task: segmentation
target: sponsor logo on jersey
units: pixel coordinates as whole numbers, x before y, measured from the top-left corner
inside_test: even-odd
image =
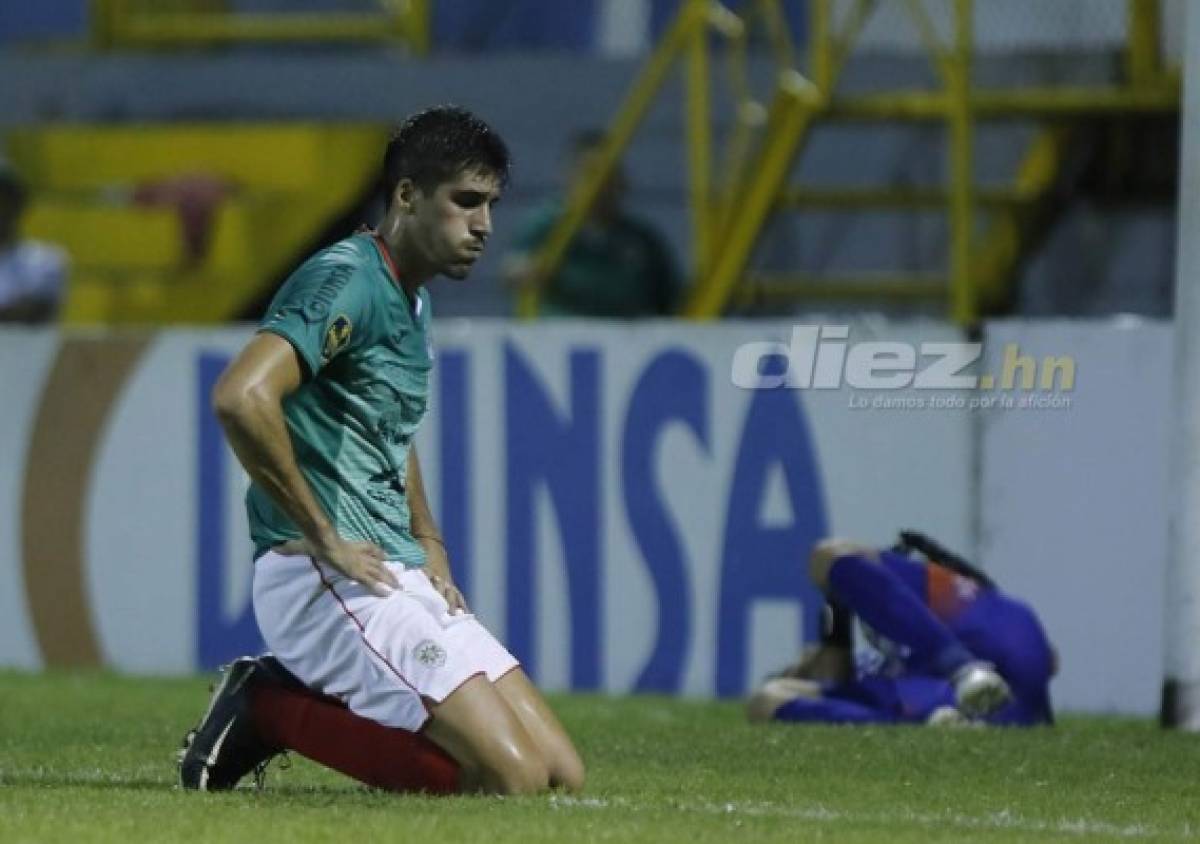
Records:
[[[326,333],[322,349],[322,359],[327,362],[347,347],[352,333],[352,324],[346,315],[339,315],[330,325]]]
[[[320,320],[327,316],[332,305],[354,274],[354,266],[337,266],[322,283],[315,295],[303,306],[302,317],[311,322]]]
[[[426,667],[436,669],[445,666],[447,655],[445,649],[438,643],[430,639],[424,639],[416,645],[413,652],[417,661]]]

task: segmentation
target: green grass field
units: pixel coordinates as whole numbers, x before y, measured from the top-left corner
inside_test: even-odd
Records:
[[[299,758],[287,770],[271,769],[265,790],[215,795],[186,794],[175,788],[174,751],[182,734],[205,705],[207,680],[125,678],[104,674],[0,674],[0,842],[87,841],[335,841],[512,842],[557,841],[881,841],[1179,840],[1200,832],[1200,737],[1162,732],[1146,721],[1073,718],[1056,728],[1027,731],[839,728],[746,725],[738,705],[651,698],[555,697],[553,701],[589,763],[590,786],[582,797],[432,799],[373,793]]]

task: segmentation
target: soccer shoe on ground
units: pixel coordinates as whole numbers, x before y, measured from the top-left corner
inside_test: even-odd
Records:
[[[203,791],[231,790],[244,776],[255,771],[261,783],[261,773],[268,761],[284,749],[264,743],[253,724],[249,697],[252,686],[259,681],[264,669],[257,659],[242,656],[228,666],[216,686],[207,710],[198,725],[186,735],[179,757],[179,774],[182,788]]]
[[[957,707],[967,718],[982,718],[994,712],[1010,701],[1012,695],[1008,685],[989,663],[978,661],[968,663],[958,670],[952,679],[955,690]]]
[[[952,706],[942,706],[935,709],[926,719],[926,725],[936,727],[948,727],[953,728],[977,725],[956,708]]]
[[[754,723],[763,723],[772,720],[776,711],[785,704],[797,698],[816,700],[821,697],[821,687],[817,682],[791,677],[775,677],[767,680],[748,700],[746,711],[748,720]]]
[[[283,666],[273,654],[268,653],[256,658],[261,674],[256,676],[254,680],[258,681],[260,677],[264,680],[298,691],[309,691],[300,680]]]

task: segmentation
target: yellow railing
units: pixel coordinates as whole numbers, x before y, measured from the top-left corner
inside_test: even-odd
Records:
[[[806,132],[769,130],[759,154],[760,166],[738,195],[739,216],[748,208],[751,217],[729,230],[720,247],[723,260],[708,272],[699,274],[685,313],[699,319],[721,315],[731,301],[777,301],[804,298],[943,299],[950,317],[963,325],[976,321],[981,311],[1006,298],[1005,287],[1038,214],[1038,205],[1048,194],[1071,137],[1062,125],[1076,115],[1121,111],[1158,111],[1178,108],[1178,80],[1164,70],[1158,50],[1159,8],[1157,0],[1128,0],[1127,82],[1110,88],[1031,88],[981,91],[971,85],[973,0],[953,0],[954,31],[950,43],[942,41],[920,0],[904,0],[941,84],[940,90],[894,92],[853,97],[836,97],[838,78],[864,24],[877,4],[874,0],[856,0],[841,32],[832,31],[832,0],[812,0],[809,74],[818,92],[801,119],[808,126],[815,119],[942,120],[950,136],[947,187],[944,191],[880,190],[875,192],[826,190],[816,197],[779,179],[801,151]],[[950,224],[947,276],[883,274],[854,280],[805,276],[746,277],[747,261],[764,221],[763,198],[770,194],[775,209],[807,199],[807,203],[917,206],[942,201]],[[973,180],[974,124],[980,118],[1016,116],[1052,121],[1032,142],[1013,186],[981,193]],[[981,207],[991,211],[992,225],[976,235],[977,212]],[[780,114],[797,106],[777,98]]]
[[[792,301],[803,298],[941,300],[954,320],[967,325],[1006,297],[1005,289],[1073,137],[1065,128],[1075,116],[1117,112],[1169,111],[1179,108],[1178,75],[1165,70],[1159,52],[1160,0],[1126,0],[1129,15],[1125,82],[1111,87],[1041,87],[981,90],[972,86],[974,0],[952,0],[953,25],[949,41],[941,37],[921,0],[899,0],[915,25],[940,84],[937,89],[838,96],[840,76],[879,0],[842,0],[850,10],[835,26],[834,0],[810,0],[806,70],[797,69],[778,0],[745,0],[740,18],[715,0],[685,0],[679,15],[646,64],[614,120],[597,169],[571,189],[564,214],[534,258],[534,277],[521,296],[520,314],[535,316],[539,295],[566,256],[571,240],[675,62],[685,63],[693,286],[682,313],[697,320],[718,317],[733,303]],[[944,276],[881,273],[858,278],[829,278],[795,275],[748,275],[749,258],[766,222],[777,210],[817,205],[837,208],[858,207],[944,208],[949,222],[948,260]],[[950,138],[944,189],[816,189],[788,184],[787,178],[816,120],[942,121]],[[973,178],[975,122],[998,117],[1026,117],[1045,125],[1030,145],[1013,186],[979,188]],[[710,31],[726,36],[737,115],[718,176],[714,175],[710,110]],[[762,21],[778,71],[773,100],[766,106],[751,98],[745,69],[747,34],[754,21]],[[991,224],[977,232],[978,211],[987,211]]]
[[[709,32],[715,32],[735,42],[746,36],[740,19],[715,0],[685,0],[680,12],[639,75],[610,126],[594,164],[571,189],[563,213],[534,257],[533,271],[519,294],[518,313],[526,318],[536,316],[542,290],[561,265],[570,244],[603,187],[610,178],[622,154],[674,65],[686,56],[688,162],[690,177],[690,202],[695,264],[704,267],[711,250],[709,243],[712,224],[711,181],[712,153],[709,84]]]
[[[380,0],[378,13],[292,12],[257,14],[233,12],[224,0],[92,0],[95,43],[102,48],[123,47],[166,48],[184,45],[204,46],[245,42],[312,41],[395,41],[405,43],[417,54],[426,54],[430,45],[430,0]]]

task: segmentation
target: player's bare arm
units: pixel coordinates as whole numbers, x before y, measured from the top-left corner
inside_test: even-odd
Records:
[[[447,551],[440,531],[433,517],[425,492],[416,448],[414,445],[409,452],[406,483],[410,505],[412,534],[426,551],[426,570],[433,584],[448,602],[452,613],[468,611],[464,596],[453,581]]]
[[[386,554],[372,543],[348,542],[339,536],[299,470],[283,415],[282,400],[301,385],[304,371],[294,349],[288,341],[271,333],[260,333],[243,349],[217,383],[212,396],[214,409],[234,452],[252,479],[264,488],[301,530],[313,555],[354,580],[384,596],[399,584],[384,562]]]

